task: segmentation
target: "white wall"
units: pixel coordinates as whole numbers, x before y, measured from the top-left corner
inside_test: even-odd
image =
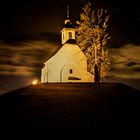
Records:
[[[93,76],[89,73],[87,71],[87,60],[85,56],[81,50],[78,46],[79,45],[71,44],[64,44],[60,50],[51,58],[45,63],[45,66],[42,71],[42,76],[41,81],[42,83],[47,82],[89,82],[93,81]],[[80,80],[68,80],[68,77],[76,77],[82,79]],[[71,75],[69,69],[72,69],[73,71],[73,73]]]

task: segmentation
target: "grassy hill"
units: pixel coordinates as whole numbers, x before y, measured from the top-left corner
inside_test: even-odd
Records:
[[[64,139],[95,139],[95,137],[102,137],[102,139],[112,139],[121,138],[125,135],[125,139],[131,136],[135,136],[139,137],[140,115],[140,92],[130,87],[120,83],[102,83],[98,84],[86,83],[65,83],[61,84],[57,83],[50,84],[49,83],[45,84],[31,85],[24,88],[18,89],[0,96],[0,124],[1,136],[2,140],[7,139],[45,139]]]

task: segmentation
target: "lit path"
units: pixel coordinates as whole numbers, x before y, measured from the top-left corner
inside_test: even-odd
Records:
[[[102,83],[97,85],[89,83],[77,83],[57,84],[45,84],[31,85],[27,87],[15,90],[0,97],[0,126],[1,134],[0,139],[20,139],[47,139],[49,136],[49,139],[59,139],[63,138],[67,140],[68,139],[91,139],[95,139],[96,136],[101,137],[104,139],[110,139],[121,138],[121,136],[125,136],[125,139],[131,136],[139,136],[140,130],[139,128],[140,124],[140,93],[136,90],[132,88],[122,84],[108,83]]]

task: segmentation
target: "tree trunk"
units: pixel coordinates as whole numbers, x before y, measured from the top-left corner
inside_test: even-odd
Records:
[[[95,83],[99,83],[100,81],[100,72],[96,64],[94,66],[94,79]]]

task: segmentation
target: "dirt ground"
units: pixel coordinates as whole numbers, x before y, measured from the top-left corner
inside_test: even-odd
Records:
[[[31,85],[20,89],[18,89],[0,96],[0,140],[7,140],[16,139],[20,140],[31,139],[73,139],[93,139],[97,138],[108,139],[116,139],[122,138],[122,136],[126,139],[132,136],[134,140],[134,137],[139,137],[140,131],[139,127],[140,125],[140,92],[130,87],[120,83],[102,83],[98,84],[88,83],[62,83],[64,84],[56,83],[51,84],[48,83],[44,84]]]

